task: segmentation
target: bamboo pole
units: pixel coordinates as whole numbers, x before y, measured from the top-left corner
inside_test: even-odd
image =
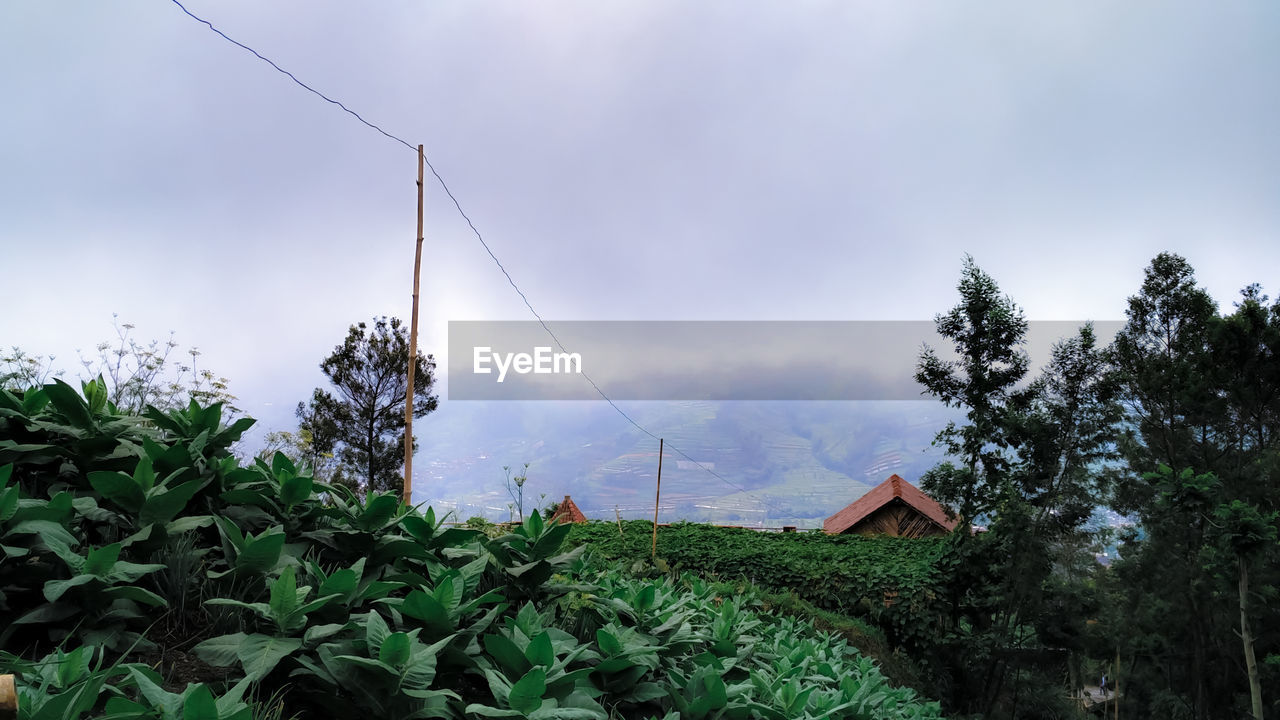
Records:
[[[19,707],[14,676],[10,674],[0,675],[0,720],[17,720]]]
[[[660,447],[657,480],[657,486],[655,500],[655,508],[653,526],[651,560],[656,560],[656,550],[657,528],[659,510],[661,475],[664,446],[664,440],[660,437]]]
[[[1119,716],[1120,688],[1120,673],[1121,658],[1119,646],[1118,645],[1117,650],[1116,666],[1113,673],[1114,677],[1115,685],[1113,693],[1115,701],[1114,716],[1115,720],[1118,720]]]
[[[424,236],[423,225],[424,150],[421,143],[418,147],[417,207],[417,232],[414,265],[409,357],[405,415],[405,433],[403,502],[408,505],[412,505],[412,471],[413,437],[412,429],[415,374],[417,354],[417,335],[419,312],[419,283],[422,248]]]

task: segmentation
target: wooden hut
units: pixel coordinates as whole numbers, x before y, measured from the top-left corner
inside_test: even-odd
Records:
[[[824,531],[829,534],[887,535],[898,537],[927,537],[943,535],[952,531],[956,525],[955,520],[949,518],[945,509],[934,500],[904,479],[895,474],[857,500],[824,521]]]
[[[553,514],[552,519],[562,524],[588,522],[584,514],[568,494],[558,506],[556,512]]]

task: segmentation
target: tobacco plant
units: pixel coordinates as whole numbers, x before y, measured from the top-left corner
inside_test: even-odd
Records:
[[[281,454],[243,466],[228,451],[252,421],[224,424],[220,407],[194,405],[166,412],[150,408],[142,418],[119,414],[98,382],[85,383],[80,393],[58,381],[22,392],[0,391],[0,650],[0,671],[19,675],[25,719],[64,718],[252,720],[248,694],[276,697],[287,714],[300,717],[439,718],[667,718],[934,718],[938,708],[888,684],[871,663],[839,639],[819,634],[812,626],[762,612],[750,593],[729,595],[696,575],[643,579],[611,566],[606,542],[590,560],[582,547],[565,547],[570,535],[592,532],[546,522],[537,513],[495,538],[473,529],[447,527],[429,507],[422,513],[387,493],[358,497],[345,488],[327,485]],[[789,577],[811,578],[818,572],[813,558],[790,557],[794,548],[765,562],[753,555],[736,566],[753,572],[790,558]],[[711,574],[726,570],[729,548],[695,550],[674,566],[689,569],[712,561]],[[177,677],[157,673],[170,657],[188,658]],[[838,583],[853,581],[848,559],[831,569]]]

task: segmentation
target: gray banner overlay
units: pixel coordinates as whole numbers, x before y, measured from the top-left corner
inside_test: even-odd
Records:
[[[537,321],[450,321],[448,335],[447,376],[448,400],[601,400],[585,374],[613,400],[642,401],[699,400],[922,400],[921,389],[913,378],[922,349],[927,343],[944,358],[953,358],[951,344],[936,334],[933,321],[568,321],[547,323],[563,345],[562,350]],[[1031,358],[1033,376],[1050,359],[1053,343],[1076,334],[1085,321],[1031,321],[1025,347]],[[1100,346],[1109,343],[1124,324],[1120,321],[1100,321],[1093,323]]]

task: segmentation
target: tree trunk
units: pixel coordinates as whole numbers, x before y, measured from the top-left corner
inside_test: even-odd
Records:
[[[374,456],[376,435],[374,421],[371,419],[368,425],[366,438],[367,442],[368,452],[366,476],[366,493],[371,494],[376,491],[375,482],[375,460]]]
[[[1248,618],[1248,568],[1244,558],[1239,559],[1239,600],[1240,610],[1241,636],[1249,682],[1253,716],[1254,720],[1263,720],[1263,708],[1258,670]]]

